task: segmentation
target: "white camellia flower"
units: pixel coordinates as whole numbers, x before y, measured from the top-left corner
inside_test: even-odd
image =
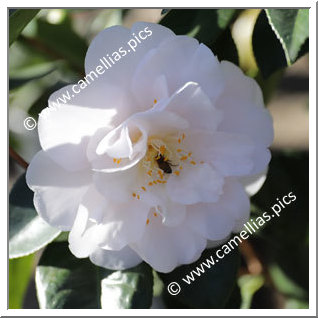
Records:
[[[135,52],[129,53],[66,104],[54,106],[55,100],[73,86],[68,86],[54,93],[49,100],[49,107],[43,110],[39,117],[38,128],[42,150],[34,157],[27,171],[27,184],[35,192],[34,203],[39,215],[51,225],[69,232],[69,247],[73,254],[80,258],[89,257],[94,264],[112,269],[122,269],[132,267],[144,261],[160,272],[169,272],[177,266],[195,262],[207,246],[213,246],[228,238],[231,233],[240,231],[249,217],[249,196],[257,191],[265,180],[265,174],[270,158],[269,147],[273,139],[272,119],[264,106],[261,90],[254,80],[244,75],[238,67],[227,61],[219,62],[208,47],[187,36],[177,36],[170,30],[160,25],[148,23],[135,23],[131,30],[119,26],[111,27],[98,34],[89,47],[85,62],[86,75],[97,68],[103,55],[115,51],[140,31],[148,27],[152,34],[138,45]]]

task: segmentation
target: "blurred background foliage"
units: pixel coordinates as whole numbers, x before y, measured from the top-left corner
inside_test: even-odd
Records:
[[[9,255],[9,308],[111,308],[223,308],[308,308],[309,270],[309,211],[308,94],[308,9],[174,9],[170,10],[148,9],[66,9],[18,10],[9,10],[9,140],[10,150],[13,155],[10,159],[10,176]],[[84,59],[89,43],[98,32],[113,25],[131,26],[136,21],[146,21],[160,23],[170,28],[177,34],[186,34],[196,38],[210,47],[220,60],[228,60],[240,66],[243,71],[257,81],[263,90],[265,102],[274,119],[275,139],[272,148],[273,157],[270,164],[268,177],[261,191],[252,198],[251,218],[267,211],[280,198],[291,191],[297,196],[297,200],[283,211],[280,218],[274,219],[219,264],[215,266],[176,297],[169,296],[165,285],[172,281],[177,281],[211,254],[214,250],[206,250],[195,264],[180,267],[168,274],[158,275],[144,263],[131,270],[112,272],[95,266],[86,259],[75,259],[67,249],[67,234],[53,229],[39,219],[32,203],[32,192],[26,187],[24,169],[17,164],[17,155],[29,162],[40,148],[36,130],[28,131],[23,127],[23,120],[30,115],[36,119],[42,109],[46,107],[49,95],[64,85],[77,81],[84,76]]]

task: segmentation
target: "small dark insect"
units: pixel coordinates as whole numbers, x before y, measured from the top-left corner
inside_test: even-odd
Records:
[[[159,168],[165,172],[163,173],[171,174],[172,172],[171,166],[172,166],[171,162],[169,160],[165,160],[165,158],[162,154],[158,154],[158,155],[155,159],[157,163]]]

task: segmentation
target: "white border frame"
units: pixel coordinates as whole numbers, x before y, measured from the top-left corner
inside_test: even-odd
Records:
[[[241,8],[249,7],[256,8],[262,8],[275,7],[279,8],[298,7],[310,7],[310,17],[309,22],[310,26],[309,65],[310,69],[309,80],[309,147],[310,151],[309,162],[309,184],[310,208],[309,263],[310,267],[309,274],[309,309],[196,309],[166,309],[162,310],[158,309],[138,310],[139,309],[121,310],[91,309],[93,310],[73,309],[66,310],[34,309],[22,310],[7,309],[7,273],[8,269],[7,250],[7,216],[6,212],[8,208],[7,201],[7,178],[1,178],[1,200],[4,204],[2,211],[0,238],[1,246],[1,278],[2,284],[0,302],[0,316],[72,316],[103,316],[107,315],[120,316],[158,316],[162,315],[185,316],[272,316],[316,316],[316,189],[316,64],[316,19],[317,5],[315,1],[304,0],[296,2],[275,0],[267,1],[257,1],[257,7],[255,1],[243,0],[239,2]],[[56,0],[52,3],[36,0],[27,1],[29,6],[25,6],[26,2],[21,0],[5,1],[1,8],[1,24],[2,36],[1,46],[2,70],[7,70],[7,59],[4,54],[7,50],[7,44],[4,40],[7,36],[8,7],[27,8],[37,7],[42,8],[46,7],[51,8],[76,7],[90,8],[101,7],[102,1],[90,0],[89,5],[83,7],[81,2],[70,0]],[[8,111],[6,107],[8,86],[8,71],[5,75],[1,77],[1,94],[3,102],[0,108],[1,116],[1,138],[0,149],[6,149],[7,157],[1,156],[2,176],[8,176],[8,142],[7,121]],[[121,7],[126,8],[134,7],[147,8],[162,8],[181,7],[187,3],[180,1],[163,0],[150,7],[148,1],[123,1],[116,1],[117,8]],[[214,7],[237,7],[237,2],[225,0],[204,1],[198,0],[194,3],[199,7],[210,7],[213,3]]]

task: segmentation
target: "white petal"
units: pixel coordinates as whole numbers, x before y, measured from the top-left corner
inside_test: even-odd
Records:
[[[184,77],[189,81],[197,82],[213,103],[215,101],[224,89],[224,78],[223,71],[217,58],[212,52],[205,44],[201,43],[197,48],[194,54],[189,61],[185,67],[185,71]]]
[[[255,145],[254,151],[252,155],[252,159],[254,163],[254,165],[252,171],[249,173],[253,175],[256,174],[257,174],[263,171],[266,169],[271,159],[271,154],[270,150],[260,145]]]
[[[27,170],[26,179],[28,186],[35,192],[34,199],[34,204],[37,211],[42,218],[51,225],[65,231],[70,230],[75,219],[77,210],[82,197],[87,190],[91,181],[91,177],[88,172],[70,172],[62,168],[51,160],[49,156],[43,151],[39,151],[31,162]]]
[[[247,192],[249,196],[253,196],[255,194],[260,190],[264,183],[266,179],[267,171],[268,170],[267,168],[263,171],[255,175],[244,177],[240,177],[239,180],[244,186],[246,191]]]
[[[163,220],[163,224],[166,226],[170,226],[172,227],[179,226],[183,221],[186,217],[186,206],[182,204],[176,203],[170,200],[166,200],[165,205],[161,205],[162,209]]]
[[[202,90],[198,84],[193,82],[188,82],[181,88],[176,92],[172,96],[165,106],[165,110],[168,110],[176,113],[182,117],[188,120],[190,125],[191,129],[200,129],[214,131],[217,127],[221,121],[221,112],[216,109],[212,104],[209,98]]]
[[[240,101],[244,101],[255,106],[260,108],[264,107],[263,97],[262,92],[260,88],[255,80],[245,75],[239,67],[232,63],[227,61],[221,61],[220,66],[224,75],[225,85],[222,97],[228,95],[233,97]]]
[[[40,142],[42,147],[54,161],[61,165],[66,169],[73,171],[89,167],[89,164],[86,155],[86,149],[89,137],[93,135],[98,128],[103,127],[110,129],[112,124],[116,117],[118,110],[114,108],[114,105],[120,105],[119,93],[114,89],[101,89],[95,82],[94,85],[88,87],[65,104],[56,105],[56,99],[60,97],[66,91],[71,91],[72,84],[57,91],[49,97],[49,103],[50,107],[44,109],[39,116],[38,129]]]
[[[113,172],[126,170],[134,166],[143,158],[146,153],[148,136],[160,136],[186,129],[188,126],[188,122],[184,119],[174,113],[167,111],[162,111],[154,109],[141,113],[137,113],[132,116],[122,124],[110,132],[103,138],[99,142],[96,149],[97,157],[92,161],[93,171]],[[121,162],[116,161],[119,157]]]
[[[107,249],[117,250],[121,249],[126,245],[140,240],[146,226],[147,217],[150,209],[149,206],[140,200],[134,199],[123,203],[117,202],[113,203],[109,202],[105,209],[104,217],[101,223],[96,226],[94,234],[97,241],[97,239],[101,241],[100,246]]]
[[[196,234],[183,223],[176,227],[168,227],[162,224],[160,218],[152,218],[147,226],[143,236],[139,242],[131,245],[131,246],[140,256],[144,260],[152,266],[156,271],[163,272],[169,272],[179,265],[191,263],[197,259],[205,248],[206,246],[206,240],[201,235]]]
[[[231,232],[240,231],[245,223],[248,219],[250,211],[249,199],[244,190],[243,186],[238,182],[233,179],[226,179],[224,187],[224,191],[218,202],[212,203],[199,204],[187,207],[188,213],[187,221],[191,228],[205,237],[210,240],[217,241],[222,240],[229,236]]]
[[[104,84],[110,84],[116,83],[128,88],[134,71],[139,62],[150,49],[157,46],[165,39],[174,36],[174,33],[169,29],[157,24],[147,23],[137,23],[133,25],[132,30],[130,30],[121,26],[114,26],[101,31],[92,41],[87,52],[85,60],[85,70],[87,75],[91,70],[95,70],[98,65],[103,65],[100,59],[104,59],[104,63],[106,64],[105,58],[112,65],[100,77]],[[140,43],[137,42],[133,34],[133,33],[138,34],[147,27],[149,29],[147,38]],[[121,57],[115,61],[113,55],[118,55],[113,52],[118,52]],[[136,43],[135,52],[132,47]],[[111,63],[110,57],[115,63]],[[143,38],[146,34],[142,34]]]
[[[201,202],[213,202],[217,201],[219,197],[222,193],[223,181],[223,177],[221,176],[207,164],[201,164],[196,166],[184,168],[179,176],[171,175],[167,183],[167,191],[172,201],[184,204],[193,204]]]
[[[217,101],[215,106],[223,111],[224,115],[218,130],[226,132],[245,134],[252,138],[256,145],[262,145],[266,147],[270,146],[273,140],[273,121],[267,109],[265,109],[260,88],[254,80],[244,75],[241,70],[232,63],[222,62],[221,66],[225,73],[226,83],[223,94]]]
[[[98,247],[97,244],[99,242],[94,242],[91,235],[94,230],[96,223],[89,220],[89,212],[84,206],[80,206],[78,210],[76,218],[68,239],[69,241],[69,249],[75,256],[79,258],[83,258],[87,257]]]
[[[131,198],[134,191],[138,186],[138,184],[136,184],[136,180],[138,180],[138,176],[139,170],[137,166],[134,166],[129,169],[121,171],[111,172],[94,172],[93,179],[96,186],[99,192],[106,198],[110,200],[114,200],[122,202],[125,202]]]
[[[253,161],[254,145],[253,141],[246,135],[224,133],[220,132],[216,132],[212,133],[204,131],[194,131],[189,133],[184,141],[187,148],[191,150],[198,161],[201,160],[210,163],[224,176],[233,176],[246,175],[252,171],[254,163]]]
[[[122,270],[136,266],[143,261],[142,260],[137,253],[133,251],[130,247],[127,246],[122,249],[118,251],[114,251],[101,248],[99,248],[90,255],[90,260],[96,265],[106,268],[114,270]]]
[[[154,99],[159,99],[159,96],[155,96],[157,91],[154,83],[157,79],[159,74],[165,77],[169,91],[169,95],[171,95],[188,81],[183,76],[187,64],[195,52],[199,45],[196,39],[185,36],[174,36],[162,42],[157,49],[149,52],[138,66],[134,75],[132,82],[132,90],[140,104],[146,109],[153,104]]]

